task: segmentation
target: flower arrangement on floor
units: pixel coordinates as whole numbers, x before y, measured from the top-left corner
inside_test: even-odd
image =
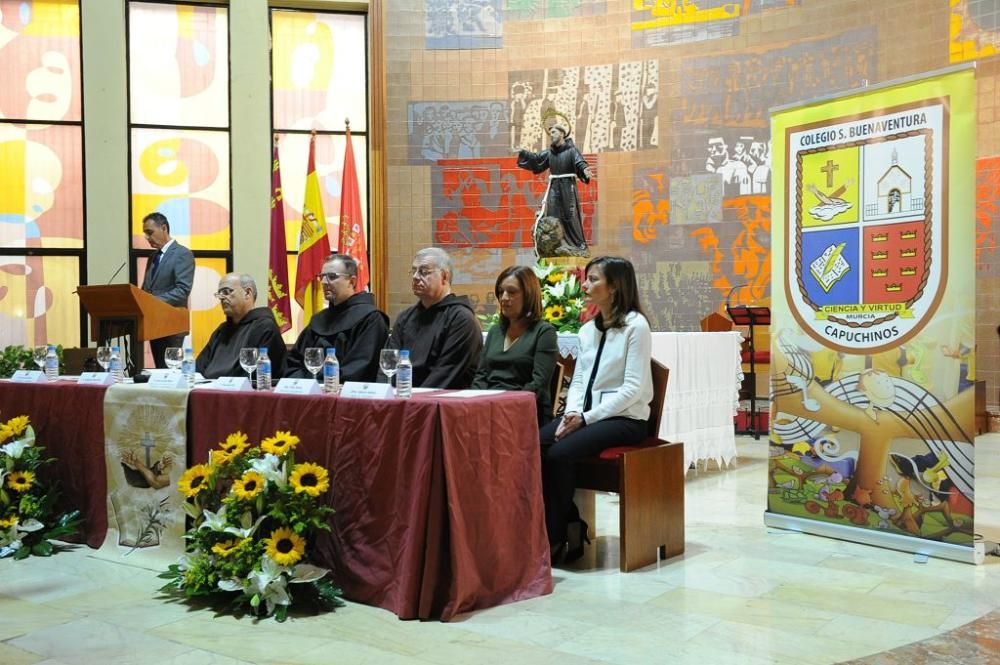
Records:
[[[582,268],[569,268],[540,259],[536,265],[532,267],[542,286],[542,318],[551,324],[561,333],[577,333],[582,326],[593,315],[585,305],[581,288]],[[491,315],[480,315],[480,320],[485,331],[499,321],[499,311]]]
[[[329,516],[334,512],[321,500],[331,485],[328,471],[315,463],[295,463],[294,452],[300,438],[281,430],[262,440],[259,446],[252,446],[245,434],[236,431],[209,454],[209,463],[197,465],[185,471],[177,486],[186,499],[185,509],[194,520],[185,537],[189,540],[188,553],[159,577],[170,580],[161,590],[167,594],[232,600],[233,609],[247,608],[256,616],[273,616],[283,622],[293,601],[292,585],[297,585],[296,600],[307,600],[320,610],[330,610],[343,605],[340,591],[327,576],[328,570],[309,563],[309,549],[319,531],[329,531]]]
[[[35,444],[35,434],[28,417],[23,415],[12,418],[0,425],[0,558],[10,556],[16,560],[24,559],[31,555],[50,556],[56,550],[51,540],[69,537],[76,533],[82,521],[79,511],[73,511],[54,517],[58,491],[53,485],[44,483],[42,468],[55,460],[43,457],[43,448]]]

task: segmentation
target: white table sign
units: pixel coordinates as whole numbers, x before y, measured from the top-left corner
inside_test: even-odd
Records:
[[[46,383],[47,379],[44,373],[38,370],[17,370],[11,377],[11,381],[22,383]]]
[[[79,377],[78,382],[79,385],[113,385],[115,382],[113,375],[109,372],[82,372]]]
[[[230,377],[219,377],[213,383],[203,386],[206,388],[236,392],[250,392],[254,389],[250,382],[249,378],[245,376],[232,376]]]
[[[180,370],[168,370],[166,371],[159,371],[152,374],[146,385],[150,387],[163,388],[173,388],[188,389],[187,381],[183,374]]]
[[[281,394],[313,395],[322,393],[322,386],[314,378],[282,378],[278,382],[274,389],[274,393]]]
[[[394,394],[393,387],[389,384],[377,383],[357,382],[349,381],[344,383],[340,393],[341,397],[357,398],[362,399],[394,399]]]

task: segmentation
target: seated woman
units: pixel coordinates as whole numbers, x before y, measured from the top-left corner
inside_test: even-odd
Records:
[[[653,391],[651,367],[651,331],[640,304],[634,268],[627,259],[616,257],[597,257],[587,264],[582,288],[587,302],[597,307],[600,313],[580,329],[579,336],[580,349],[563,417],[541,428],[540,435],[543,459],[543,486],[547,527],[553,563],[572,560],[582,555],[587,526],[581,519],[573,501],[576,460],[597,454],[608,447],[634,445],[645,439]]]
[[[557,357],[557,334],[554,327],[541,319],[542,307],[540,282],[530,267],[512,266],[505,269],[496,279],[495,292],[500,308],[500,320],[488,332],[477,370],[471,388],[478,389],[524,390],[535,393],[540,425],[549,422],[552,413],[550,384]]]

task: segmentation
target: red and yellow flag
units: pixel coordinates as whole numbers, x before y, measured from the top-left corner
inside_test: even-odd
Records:
[[[304,311],[303,326],[307,325],[315,313],[322,310],[325,304],[322,288],[317,278],[330,251],[327,229],[323,209],[320,184],[315,165],[315,133],[310,140],[302,223],[299,240],[295,294],[295,298]]]
[[[289,283],[282,193],[277,136],[275,134],[272,163],[271,221],[268,279],[268,306],[271,310],[282,333],[291,328],[291,308],[288,287]]]
[[[368,258],[358,181],[353,152],[350,129],[348,125],[346,133],[346,147],[342,181],[338,253],[349,255],[356,260],[358,266],[357,287],[358,291],[367,290],[369,283],[369,271]]]

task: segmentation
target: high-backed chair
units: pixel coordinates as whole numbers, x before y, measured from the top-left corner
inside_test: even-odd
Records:
[[[658,434],[669,374],[669,370],[657,361],[651,360],[654,395],[650,405],[647,439],[637,446],[614,447],[604,450],[599,456],[583,459],[577,463],[577,488],[619,493],[620,555],[620,571],[627,572],[655,563],[658,555],[663,559],[684,553],[684,482],[683,443],[668,443],[658,438]]]

